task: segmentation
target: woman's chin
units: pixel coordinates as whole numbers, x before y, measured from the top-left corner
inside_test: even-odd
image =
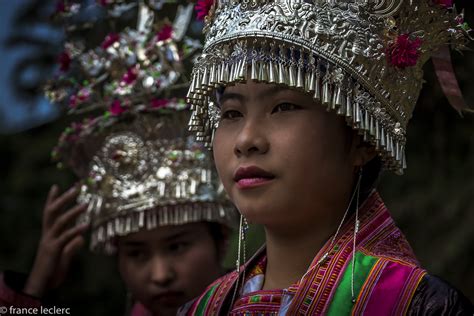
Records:
[[[269,224],[275,220],[275,212],[273,212],[271,208],[267,207],[258,208],[254,206],[250,207],[242,208],[239,208],[240,215],[241,213],[245,218],[249,224],[252,224],[265,225]]]

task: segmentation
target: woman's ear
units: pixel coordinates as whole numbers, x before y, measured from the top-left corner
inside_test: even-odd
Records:
[[[376,150],[374,146],[366,142],[363,142],[360,136],[356,135],[358,139],[353,142],[355,144],[353,165],[356,167],[361,167],[363,166],[374,158],[377,154]]]

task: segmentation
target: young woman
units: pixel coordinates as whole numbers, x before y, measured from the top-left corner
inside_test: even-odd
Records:
[[[82,181],[81,190],[78,185],[59,196],[57,186],[53,186],[47,198],[43,216],[43,230],[34,265],[25,282],[12,280],[14,275],[6,273],[7,280],[0,289],[0,301],[5,305],[17,307],[39,306],[41,298],[52,288],[59,286],[67,275],[70,261],[85,242],[83,234],[90,226],[91,251],[116,255],[119,271],[134,303],[130,315],[175,315],[178,308],[202,292],[208,284],[224,273],[222,262],[231,228],[236,222],[233,208],[222,194],[209,154],[189,136],[184,136],[187,112],[168,110],[165,115],[161,111],[124,114],[110,126],[104,128],[104,118],[87,127],[87,132],[79,133],[80,141],[70,145],[69,156],[63,156],[63,161],[69,161],[76,171],[88,169],[88,174],[80,174]],[[66,211],[67,207],[74,204],[76,197],[82,202]],[[82,224],[75,225],[79,217]]]
[[[449,3],[434,1],[382,1],[374,2],[317,0],[313,1],[217,1],[207,16],[205,50],[195,66],[188,99],[194,110],[190,125],[200,139],[212,147],[219,175],[229,196],[241,213],[242,239],[245,235],[245,219],[265,226],[266,246],[243,266],[213,283],[189,308],[183,308],[181,315],[411,315],[472,314],[472,305],[462,294],[421,268],[407,241],[395,224],[381,198],[373,188],[382,168],[401,173],[406,166],[404,157],[405,129],[422,85],[422,66],[434,50],[448,42],[459,48],[463,48],[468,30]]]

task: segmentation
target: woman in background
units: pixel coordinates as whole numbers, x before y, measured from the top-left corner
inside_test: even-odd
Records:
[[[230,228],[235,222],[234,209],[223,194],[209,154],[185,130],[189,115],[183,97],[187,82],[183,74],[186,60],[192,58],[201,44],[186,33],[191,22],[193,4],[184,3],[166,4],[157,9],[152,3],[136,3],[138,14],[137,28],[127,28],[118,33],[110,32],[97,47],[89,48],[89,39],[72,32],[61,60],[60,75],[49,86],[48,93],[60,103],[66,103],[74,114],[92,113],[95,118],[73,123],[62,135],[53,157],[74,171],[80,179],[80,183],[61,195],[55,185],[50,191],[43,214],[43,231],[35,262],[28,278],[22,280],[12,273],[4,273],[0,299],[4,305],[19,306],[39,306],[41,299],[48,290],[61,284],[68,271],[71,258],[85,242],[83,234],[89,227],[90,245],[91,251],[116,255],[118,267],[133,302],[131,315],[175,315],[177,308],[199,294],[212,281],[223,273],[222,264]],[[118,4],[107,9],[114,14],[125,8]],[[77,197],[78,204],[71,207]],[[174,23],[168,19],[174,16]]]

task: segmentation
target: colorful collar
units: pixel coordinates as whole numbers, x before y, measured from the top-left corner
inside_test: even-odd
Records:
[[[354,218],[350,218],[342,228],[340,235],[334,244],[327,242],[315,256],[307,274],[300,282],[284,290],[260,291],[244,294],[234,302],[230,315],[246,312],[257,312],[272,311],[284,304],[284,295],[290,293],[291,301],[286,311],[287,315],[301,314],[308,315],[340,315],[357,311],[366,315],[403,314],[408,307],[415,289],[426,272],[420,268],[411,248],[403,235],[397,227],[377,192],[373,192],[360,207],[360,226],[357,236],[354,275],[354,294],[357,299],[355,303],[352,302],[351,289]],[[234,271],[214,283],[208,289],[194,304],[194,315],[221,315],[228,311],[239,275]],[[252,275],[265,259],[265,251],[263,247],[243,268]],[[330,252],[327,258],[318,263],[326,252]]]

